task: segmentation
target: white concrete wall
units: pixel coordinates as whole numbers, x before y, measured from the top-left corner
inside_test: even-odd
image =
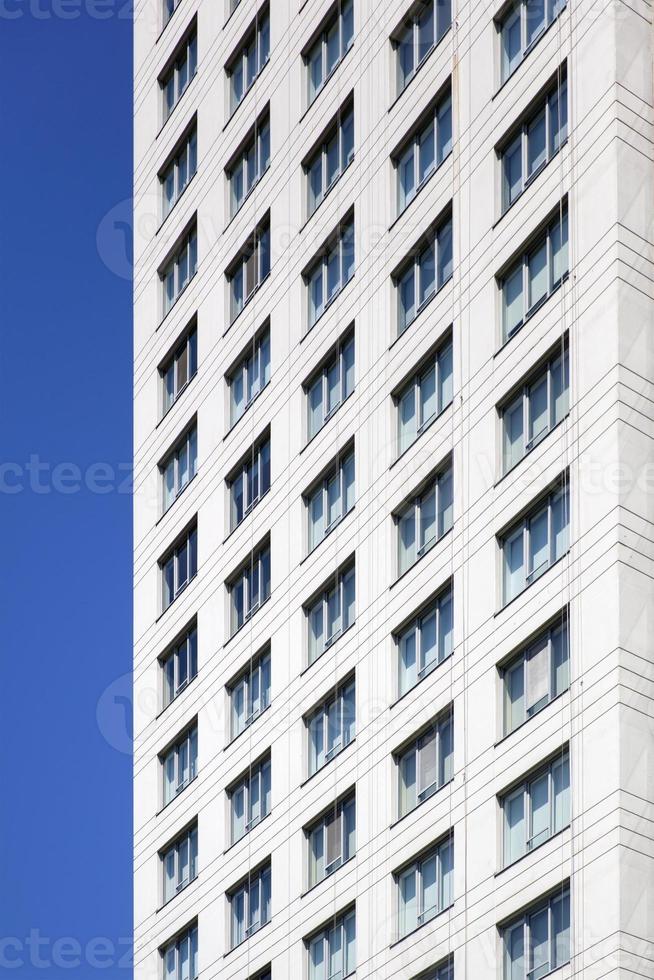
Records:
[[[495,3],[459,3],[454,26],[397,102],[393,98],[390,35],[409,6],[401,0],[355,0],[355,44],[313,106],[305,111],[300,51],[329,6],[322,0],[271,0],[271,59],[233,118],[227,120],[224,65],[255,15],[256,0],[244,0],[228,20],[224,0],[183,0],[160,37],[159,0],[136,2],[135,49],[135,961],[138,980],[160,976],[159,946],[197,914],[202,977],[245,978],[271,960],[273,978],[305,975],[303,936],[356,899],[358,977],[408,978],[452,952],[456,978],[502,977],[497,923],[564,880],[571,879],[574,959],[559,975],[588,978],[654,976],[653,586],[652,185],[652,29],[650,4],[574,0],[509,81],[496,92]],[[498,792],[568,741],[572,749],[572,827],[500,875]],[[571,476],[572,544],[568,556],[501,612],[496,533],[566,468]],[[570,608],[572,685],[568,692],[499,745],[498,662],[568,603]],[[567,284],[501,350],[496,272],[566,193],[569,201],[571,272]],[[567,420],[500,482],[497,402],[568,330],[570,335],[571,411]],[[570,96],[569,141],[564,148],[500,222],[495,144],[566,58]],[[455,781],[395,827],[392,750],[450,702],[454,703]],[[452,323],[455,373],[454,403],[396,465],[390,392]],[[450,450],[454,460],[455,518],[453,531],[395,585],[392,510]],[[389,153],[451,74],[454,100],[454,152],[397,223]],[[454,576],[455,654],[394,707],[396,666],[391,631],[449,576]],[[417,237],[452,200],[455,257],[453,278],[396,344],[391,272]],[[455,833],[455,901],[452,910],[396,945],[394,868],[451,827]],[[302,826],[354,783],[357,795],[357,859],[306,895]],[[341,526],[306,559],[301,492],[353,435],[356,447],[356,507]],[[353,396],[305,450],[301,383],[352,320],[356,330],[356,387]],[[300,269],[354,203],[357,274],[308,336]],[[307,671],[303,601],[351,553],[357,553],[356,626]],[[353,668],[357,685],[356,743],[306,784],[304,712]],[[355,162],[307,224],[300,161],[352,89],[355,108]],[[264,823],[227,852],[225,787],[270,745],[272,754],[272,813]],[[227,535],[224,476],[267,424],[271,424],[272,484],[269,494],[233,534]],[[226,320],[225,267],[266,210],[271,209],[272,274],[232,327]],[[271,168],[233,221],[226,210],[224,165],[266,102],[271,101]],[[272,645],[272,709],[229,747],[225,684],[269,638]],[[272,855],[272,922],[229,956],[225,890],[268,854]],[[267,316],[271,316],[272,383],[230,432],[223,374]],[[271,532],[272,598],[229,643],[224,581],[267,532]],[[199,571],[191,587],[160,617],[157,559],[194,514],[198,515]],[[199,721],[199,779],[161,814],[158,754],[196,713]],[[198,417],[198,478],[160,520],[157,463],[195,411]],[[158,849],[196,814],[199,822],[199,877],[161,912]],[[199,677],[160,715],[158,656],[194,614],[199,622]],[[198,174],[161,228],[157,171],[195,110],[198,114]],[[199,230],[199,274],[162,323],[157,268],[196,210]],[[160,425],[157,366],[197,312],[199,374]],[[157,76],[194,14],[198,14],[199,72],[162,131]]]

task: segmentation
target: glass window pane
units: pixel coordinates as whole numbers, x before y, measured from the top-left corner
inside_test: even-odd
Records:
[[[554,630],[551,638],[552,646],[553,696],[555,696],[567,689],[569,683],[568,676],[568,653],[567,630],[565,626],[560,629]]]
[[[568,523],[569,519],[568,502],[568,496],[566,492],[556,494],[552,502],[552,560],[555,561],[563,556],[567,550],[568,546]]]
[[[419,626],[420,658],[420,668],[421,672],[426,672],[437,662],[438,654],[437,629],[437,614],[435,609],[421,618]]]
[[[547,157],[546,134],[546,114],[544,108],[533,121],[529,123],[527,127],[527,178],[530,178],[546,161]]]
[[[454,897],[453,892],[453,870],[454,854],[453,841],[450,840],[439,848],[440,877],[439,898],[439,910],[443,910],[451,905]]]
[[[552,771],[553,793],[554,797],[553,804],[553,823],[552,832],[557,832],[570,823],[570,784],[569,759],[566,755],[562,760],[556,762],[553,766]]]
[[[504,570],[504,599],[505,603],[519,593],[524,586],[524,565],[523,542],[523,533],[521,528],[520,531],[505,540],[503,548]]]
[[[354,157],[354,116],[351,110],[343,119],[341,125],[341,168],[345,169]]]
[[[514,466],[522,458],[524,449],[523,419],[524,415],[522,395],[505,409],[503,415],[504,459],[504,468],[505,472]]]
[[[327,143],[325,154],[326,174],[326,189],[329,189],[339,175],[340,171],[339,144],[339,135],[337,131]]]
[[[529,442],[532,446],[543,437],[549,430],[548,381],[547,373],[529,387],[528,394],[528,420],[529,424],[528,435]]]
[[[415,628],[403,633],[399,642],[400,665],[399,680],[400,694],[404,693],[412,687],[417,681],[417,640]]]
[[[399,882],[400,898],[400,934],[405,935],[417,927],[418,921],[418,904],[417,899],[416,876],[415,870],[412,869],[400,876]]]
[[[550,836],[550,811],[549,788],[549,773],[545,773],[529,784],[529,792],[531,815],[531,823],[529,835],[529,848],[536,847]]]
[[[503,24],[501,35],[502,59],[502,81],[506,80],[515,69],[521,60],[521,32],[520,9],[519,7],[507,17]]]
[[[549,518],[548,507],[536,514],[528,520],[529,538],[529,562],[528,577],[531,582],[549,567],[550,559]]]
[[[524,6],[527,23],[527,45],[531,44],[543,30],[546,24],[545,0],[530,0]]]
[[[439,649],[439,662],[449,656],[453,649],[453,603],[451,590],[442,596],[439,602],[439,635],[438,639]]]
[[[419,261],[419,284],[418,305],[421,306],[434,292],[436,288],[435,247],[428,247],[420,254]]]
[[[504,152],[502,163],[503,183],[503,205],[504,209],[508,208],[516,199],[522,191],[522,136],[520,135]]]
[[[416,531],[415,508],[412,506],[400,517],[398,526],[399,552],[399,574],[402,574],[415,562],[417,554],[416,549]]]
[[[552,424],[555,425],[563,419],[568,411],[569,404],[568,400],[569,384],[569,362],[567,350],[562,357],[558,358],[553,364],[551,368],[552,398]]]
[[[520,923],[508,930],[505,935],[505,980],[525,980],[525,969],[524,926],[521,921]]]
[[[530,980],[537,980],[550,970],[549,956],[549,911],[547,907],[529,916],[530,974]]]
[[[568,891],[560,899],[556,898],[552,904],[554,959],[553,967],[557,967],[570,961],[570,897]]]
[[[399,284],[399,332],[401,333],[411,322],[415,315],[415,278],[413,264],[408,271],[401,278]]]
[[[356,967],[356,927],[355,914],[351,913],[345,917],[344,926],[345,939],[344,960],[344,974],[347,975],[353,973]]]
[[[437,413],[438,409],[436,389],[436,367],[435,364],[420,377],[419,389],[420,393],[420,425],[423,426],[429,422]]]
[[[438,233],[438,276],[437,287],[439,288],[452,276],[453,270],[453,258],[452,225],[450,221],[440,229]]]
[[[354,389],[354,359],[355,355],[354,342],[352,338],[345,346],[342,353],[343,379],[343,398],[347,397]]]
[[[398,79],[399,91],[401,92],[409,80],[413,73],[414,67],[414,52],[413,25],[411,24],[404,29],[397,45],[398,67]]]
[[[453,723],[451,715],[446,721],[442,722],[439,728],[439,737],[440,741],[439,754],[439,785],[443,785],[448,782],[453,778]]]
[[[402,757],[399,764],[399,800],[400,816],[407,813],[415,807],[417,803],[417,756],[415,750],[408,751]]]
[[[523,722],[525,717],[524,698],[524,663],[522,657],[519,662],[507,670],[505,676],[505,730],[507,734]]]
[[[338,19],[335,24],[328,30],[326,41],[326,72],[328,76],[337,63],[340,58],[340,35]]]
[[[504,280],[502,291],[504,336],[507,340],[520,325],[523,319],[523,275],[522,264],[520,264]]]
[[[527,261],[528,302],[528,309],[532,308],[539,302],[547,296],[548,288],[547,247],[547,243],[543,241],[542,245],[529,254]]]
[[[326,378],[327,384],[327,414],[331,413],[340,402],[340,387],[341,377],[340,364],[338,358],[329,365]]]
[[[414,148],[412,143],[409,148],[400,158],[398,162],[399,202],[399,211],[403,210],[413,198],[415,191],[415,171]]]
[[[419,761],[419,793],[422,800],[437,789],[437,736],[435,730],[428,735],[422,738],[420,742]]]
[[[418,180],[419,184],[426,180],[435,167],[436,159],[436,151],[434,125],[433,123],[420,134],[419,143],[419,175]]]
[[[557,222],[552,229],[551,236],[552,260],[552,266],[551,287],[554,288],[568,271],[568,218],[567,211],[563,213],[562,222]]]
[[[439,106],[437,112],[438,141],[437,146],[437,163],[440,164],[451,151],[452,147],[452,107],[451,98],[447,97]]]
[[[323,389],[323,379],[321,375],[309,389],[307,397],[309,417],[308,422],[308,435],[310,439],[321,428],[323,421],[323,407],[322,403]]]
[[[422,62],[433,46],[435,42],[434,0],[429,0],[424,5],[420,13],[418,20],[418,63]]]
[[[399,429],[399,452],[401,453],[411,445],[417,436],[417,423],[415,399],[415,386],[413,382],[400,398],[398,405]]]
[[[420,498],[420,524],[419,553],[423,553],[427,549],[433,545],[437,538],[436,490],[435,486]]]

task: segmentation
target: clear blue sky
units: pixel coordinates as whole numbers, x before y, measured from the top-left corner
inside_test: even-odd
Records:
[[[131,978],[131,968],[116,965],[131,931],[131,770],[128,704],[131,649],[131,499],[124,482],[131,455],[131,295],[128,228],[131,186],[131,16],[124,0],[89,6],[87,0],[1,0],[0,11],[1,220],[0,225],[0,393],[1,648],[0,723],[2,727],[2,787],[0,801],[0,974],[22,978]]]

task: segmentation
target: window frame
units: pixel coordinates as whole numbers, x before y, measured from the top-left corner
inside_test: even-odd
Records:
[[[258,224],[238,253],[227,268],[225,273],[229,290],[229,326],[231,327],[269,276],[271,271],[271,237],[270,218],[269,214]],[[253,281],[250,289],[248,280],[250,261],[253,261]],[[240,280],[241,294],[240,301],[236,292],[236,284]]]
[[[328,13],[318,33],[304,50],[302,56],[305,71],[306,85],[307,108],[311,106],[338,68],[354,43],[354,5],[353,0],[338,0],[333,10]],[[336,25],[338,30],[338,55],[332,67],[328,70],[328,50],[329,36]],[[321,80],[317,87],[312,90],[311,67],[314,57],[314,53],[320,48]],[[343,31],[346,23],[346,9],[351,10],[351,25],[352,31],[349,40]]]
[[[162,193],[162,211],[161,224],[165,221],[196,174],[198,161],[197,136],[197,121],[195,120],[178,145],[171,157],[160,171],[159,176]],[[166,193],[167,183],[171,175],[173,184],[173,195],[169,198]],[[181,183],[181,176],[185,172],[185,180]],[[185,170],[181,168],[183,160]]]
[[[507,737],[528,721],[570,687],[570,649],[569,618],[567,612],[558,617],[538,633],[515,654],[510,657],[500,668],[502,704],[502,727],[503,737]],[[530,655],[540,647],[543,642],[547,642],[547,650],[549,685],[547,700],[542,698],[531,706],[527,706],[525,693],[528,689],[527,677]],[[523,708],[522,717],[515,725],[511,726],[512,702],[509,694],[511,674],[521,670]],[[564,684],[559,691],[555,681],[556,675],[556,665],[554,656],[555,638],[560,636],[561,650],[565,652],[565,658],[560,662],[564,672]]]
[[[499,87],[503,86],[521,65],[525,58],[541,39],[548,29],[566,9],[568,0],[548,0],[543,4],[544,10],[544,24],[528,42],[527,37],[527,12],[528,0],[515,0],[508,4],[495,20],[499,54],[498,62],[499,68]],[[514,66],[505,68],[504,45],[504,28],[510,22],[515,23],[516,15],[520,18],[520,49],[516,57]]]
[[[267,644],[227,686],[229,699],[230,721],[230,742],[234,740],[256,721],[270,705],[271,695],[271,648]],[[237,730],[235,722],[236,715],[235,708],[237,693],[242,687],[245,718],[243,726]],[[255,708],[252,692],[256,675],[259,694],[258,702],[260,706]]]
[[[258,438],[247,455],[242,458],[237,467],[233,470],[226,480],[229,497],[229,527],[231,533],[239,527],[270,489],[271,479],[271,439],[270,432],[268,428],[263,435]],[[238,521],[235,516],[235,489],[240,482],[241,487],[242,515]],[[256,471],[257,492],[250,500],[250,491],[254,481],[252,474]],[[266,467],[265,454],[266,446],[268,458]],[[267,483],[264,487],[265,479],[267,473]]]
[[[532,316],[536,313],[567,280],[570,269],[568,209],[567,199],[527,243],[518,256],[509,263],[506,269],[499,277],[501,314],[501,346],[509,342]],[[548,286],[546,293],[527,306],[530,295],[529,262],[542,248],[544,243],[546,250],[546,267]],[[509,327],[508,320],[508,310],[511,304],[507,302],[507,289],[512,280],[520,274],[520,294],[522,310],[522,316],[513,326]],[[559,278],[554,278],[554,261],[553,236],[558,230],[561,238],[560,253],[565,255],[565,266]],[[561,233],[565,227],[565,240]]]
[[[229,607],[230,639],[246,624],[265,603],[269,599],[271,591],[271,556],[270,541],[266,540],[251,551],[247,559],[240,567],[227,581]],[[235,593],[240,584],[242,588],[243,600],[243,619],[238,623],[239,614],[235,607]],[[256,599],[249,593],[256,578],[258,597]],[[268,571],[268,581],[265,580],[266,566]],[[254,569],[256,564],[256,576]]]
[[[418,124],[413,127],[412,131],[392,157],[396,183],[396,214],[398,218],[403,214],[427,182],[442,165],[453,151],[453,115],[451,82],[448,83],[431,105],[427,114],[423,114]],[[422,141],[431,129],[433,129],[434,157],[424,176],[420,178],[422,163],[420,156]],[[403,162],[410,154],[412,158],[412,191],[408,197],[402,191]],[[449,147],[446,139],[444,151],[441,133],[442,117],[449,111]]]
[[[198,68],[198,41],[197,20],[194,18],[184,37],[183,37],[169,63],[159,77],[162,102],[162,127],[167,122],[196,75]],[[172,81],[172,102],[168,95],[168,87]]]
[[[266,3],[256,14],[254,20],[243,38],[225,65],[225,71],[228,82],[228,119],[232,117],[251,89],[270,59],[270,13],[269,8]],[[243,86],[240,96],[236,97],[234,80],[238,65],[240,68],[241,78]],[[255,65],[252,76],[248,79],[249,60],[251,56],[251,50],[254,45],[254,52],[253,57]]]
[[[256,333],[252,343],[241,355],[234,365],[226,374],[226,378],[229,395],[229,431],[235,426],[256,399],[265,389],[270,382],[271,368],[271,334],[269,320],[265,326]],[[244,394],[243,403],[243,408],[239,415],[235,416],[234,386],[239,382],[239,373]],[[247,394],[251,389],[252,393],[248,401]],[[268,359],[266,363],[265,356],[266,351]],[[258,387],[254,390],[255,382]]]
[[[355,448],[354,443],[350,442],[322,474],[303,495],[303,499],[307,517],[308,530],[307,531],[308,553],[314,551],[348,515],[355,506],[356,496],[356,477]],[[319,495],[321,499],[321,513],[324,525],[322,534],[314,541],[313,534],[312,512],[314,501]],[[325,523],[330,511],[330,488],[335,478],[338,479],[338,501],[339,515],[329,522]],[[352,471],[352,483],[350,489],[350,502],[348,507],[348,486],[346,482],[348,465],[351,463]]]
[[[271,895],[272,873],[271,862],[269,858],[265,863],[253,872],[249,872],[245,879],[228,891],[227,895],[228,899],[230,916],[230,951],[244,942],[266,925],[271,920]],[[243,904],[244,910],[243,923],[247,923],[240,938],[236,938],[235,921],[235,903],[239,896],[243,896]],[[252,910],[252,892],[258,888],[259,916],[257,920],[250,921]]]
[[[339,684],[316,706],[304,718],[307,733],[308,757],[307,769],[309,778],[322,769],[350,744],[356,738],[356,676],[351,675]],[[338,729],[333,745],[329,749],[330,737],[330,712],[333,707]],[[315,768],[312,763],[313,755],[313,744],[318,740],[313,738],[314,731],[321,735],[321,751],[315,753]],[[319,762],[321,752],[323,760],[320,764]],[[352,715],[348,714],[351,707]],[[314,726],[315,721],[320,723]]]
[[[225,168],[229,191],[229,208],[230,220],[236,216],[254,189],[264,176],[270,167],[271,155],[270,130],[270,111],[268,105],[255,121],[242,145]],[[235,178],[239,170],[242,176],[243,190],[241,197],[237,200],[235,193]],[[253,173],[251,182],[248,187],[249,174],[248,167],[251,153],[253,161]]]
[[[562,345],[558,345],[536,369],[530,372],[509,397],[504,399],[500,405],[502,475],[506,475],[546,438],[566,418],[570,411],[570,376],[569,347],[567,337]],[[529,438],[527,437],[533,425],[530,415],[534,390],[542,384],[545,378],[547,403],[547,427]],[[522,445],[520,455],[515,459],[509,449],[514,445],[507,442],[507,428],[509,416],[521,407],[522,429]],[[560,417],[556,418],[556,400],[554,396],[554,375],[559,365],[563,386],[561,390],[564,406]]]
[[[271,775],[271,756],[269,752],[252,765],[228,788],[227,792],[229,815],[230,847],[234,845],[243,839],[271,813],[271,794],[272,790]],[[243,831],[238,836],[235,824],[235,799],[239,793],[243,793]],[[258,800],[260,813],[253,817],[252,801],[254,797]],[[257,796],[252,792],[256,782]]]
[[[522,939],[524,980],[535,980],[546,975],[571,961],[571,938],[570,891],[569,882],[562,887],[527,907],[524,912],[509,921],[501,927],[503,976],[504,980],[510,980],[514,975],[514,961],[510,959],[509,944],[511,934],[517,929],[522,929]],[[530,940],[531,922],[533,918],[547,909],[548,929],[548,969],[542,973],[535,973],[539,968],[529,969],[533,955],[533,949]],[[556,957],[556,937],[553,930],[554,916],[554,907],[557,902],[562,904],[567,900],[568,915],[567,924],[561,932],[567,932],[568,942],[568,958],[558,963]]]
[[[317,662],[338,639],[353,626],[356,621],[356,564],[352,561],[347,561],[338,570],[304,607],[308,630],[308,667]],[[312,624],[314,614],[317,610],[321,606],[322,642],[322,649],[312,657]],[[328,636],[324,636],[326,627],[329,622],[330,602],[334,594],[337,594],[338,613],[334,620],[339,623],[338,628]],[[345,607],[346,590],[352,580],[354,584],[354,610],[350,621],[343,623]]]
[[[445,711],[440,713],[430,724],[394,753],[397,776],[398,793],[397,818],[399,820],[413,812],[451,782],[454,778],[454,708],[450,705]],[[421,788],[421,755],[433,738],[435,744],[434,749],[435,759],[436,781]],[[408,786],[404,773],[405,768],[410,768],[412,758],[415,777],[415,803],[404,810],[402,806],[403,794],[403,785]],[[444,747],[449,749],[449,753],[443,755]]]
[[[197,373],[198,369],[197,334],[197,322],[195,318],[180,340],[166,357],[158,369],[161,383],[161,401],[160,420],[164,418],[193,379]],[[186,380],[179,384],[179,366],[181,357],[185,358]],[[172,387],[168,386],[168,378],[171,371]],[[170,390],[172,397],[167,403],[167,397]]]
[[[508,868],[523,857],[531,853],[558,833],[571,825],[571,816],[570,752],[567,747],[547,762],[528,773],[520,783],[499,795],[499,803],[501,811],[502,839],[501,851],[502,857],[502,869]],[[522,801],[522,822],[524,832],[531,835],[524,838],[524,847],[519,855],[510,857],[508,841],[508,806],[519,797]],[[537,835],[533,833],[533,786],[547,777],[547,799],[548,821],[547,831],[540,831]],[[567,768],[567,795],[565,800],[566,812],[564,821],[560,826],[556,826],[555,770]]]
[[[396,272],[391,274],[396,294],[397,337],[402,336],[427,306],[454,276],[454,251],[452,210],[448,209],[446,213],[424,234],[405,258]],[[428,283],[429,269],[428,260],[430,251],[433,255],[433,286],[419,302],[418,298],[423,289],[423,259]],[[411,280],[412,305],[404,309],[403,291]],[[446,240],[449,232],[449,244]],[[444,253],[445,262],[440,252]],[[443,275],[443,268],[447,274]]]
[[[392,634],[397,648],[398,680],[398,697],[402,697],[415,687],[438,667],[442,663],[452,655],[454,650],[454,634],[453,617],[454,595],[453,584],[451,579],[445,587],[440,589],[436,595],[419,609],[417,613]],[[422,638],[421,630],[424,622],[435,614],[435,630],[437,654],[435,659],[429,664],[424,664],[418,668],[416,681],[404,688],[402,684],[402,650],[405,639],[413,633],[417,638],[416,663],[421,663],[423,659]],[[451,649],[441,655],[440,649],[442,608],[449,604],[450,609],[451,635]]]
[[[164,980],[185,980],[185,975],[183,971],[183,944],[187,943],[189,968],[187,980],[196,980],[199,975],[198,960],[198,925],[197,920],[185,928],[172,939],[164,944],[160,949]],[[174,965],[172,973],[166,961],[172,952],[174,960]]]
[[[168,904],[197,878],[198,872],[198,824],[196,820],[192,824],[161,850],[159,855],[161,863],[162,879],[162,907]],[[173,888],[173,893],[167,895],[166,889],[167,885],[167,860],[172,855],[173,863],[175,884]],[[185,846],[187,850],[188,872],[187,877],[180,877],[180,872],[183,867],[179,849]]]
[[[427,0],[427,2],[417,3],[392,34],[391,39],[394,53],[396,84],[396,98],[400,97],[423,65],[451,28],[452,20],[451,0]],[[431,18],[433,25],[433,41],[420,57],[419,15],[422,9],[427,6],[431,6]],[[404,42],[403,38],[409,31],[411,35],[412,61],[413,66],[408,74],[403,75],[402,68],[401,49]],[[449,17],[443,26],[437,14],[439,7],[443,7],[447,9]]]
[[[405,574],[440,541],[454,526],[454,485],[453,462],[451,458],[419,486],[414,493],[393,512],[393,519],[396,530],[397,550],[396,554],[397,566],[397,580]],[[408,519],[412,519],[414,530],[414,545],[415,555],[411,561],[403,567],[402,554],[402,525]],[[418,546],[418,540],[422,535],[424,526],[423,511],[432,495],[434,499],[434,519],[436,530],[435,536]],[[450,494],[448,507],[446,491],[448,484]],[[450,515],[450,523],[446,527],[448,511]],[[441,496],[445,501],[445,506],[441,507]]]
[[[306,187],[306,205],[307,221],[314,214],[355,159],[354,103],[353,97],[349,97],[326,128],[317,144],[302,164]],[[328,182],[329,150],[333,139],[336,138],[338,165],[330,183]],[[312,170],[319,159],[320,161],[320,193],[312,203]],[[351,125],[352,142],[349,152],[344,135]]]
[[[198,724],[196,718],[159,757],[162,771],[162,809],[175,800],[193,781],[197,777],[198,767]],[[174,779],[167,781],[168,760],[172,760],[174,772]],[[188,776],[180,780],[179,776],[185,772],[184,751],[188,760]],[[175,787],[167,797],[167,786]]]
[[[197,418],[194,418],[163,459],[159,465],[161,493],[161,515],[166,514],[195,477],[197,473],[198,463],[198,448],[197,441],[198,431]],[[166,489],[167,471],[172,464],[173,470],[173,488],[171,497],[167,498]],[[182,452],[186,452],[186,463],[187,479],[182,483],[183,470],[180,471],[180,456]]]
[[[307,889],[312,889],[332,875],[356,855],[356,792],[353,787],[335,801],[328,809],[304,828],[308,859]],[[329,853],[329,829],[331,824],[337,820],[340,839],[340,852],[328,864],[326,860]],[[321,837],[321,852],[323,856],[323,874],[319,876],[315,855],[314,838]],[[349,848],[348,830],[354,834],[353,850]],[[347,824],[346,810],[351,814],[352,825]]]
[[[169,649],[160,659],[162,682],[162,711],[175,701],[195,678],[198,672],[197,627],[195,620],[180,636]],[[180,669],[181,657],[185,659],[186,664],[184,673]],[[170,681],[171,666],[172,668],[172,685]],[[174,693],[169,695],[170,690]]]
[[[398,941],[405,938],[442,913],[453,907],[454,903],[453,887],[454,863],[454,834],[451,830],[444,838],[394,873],[396,886],[398,919]],[[402,900],[402,883],[413,876],[415,890],[416,912],[416,925],[411,928],[402,928],[403,915],[406,915],[406,904]],[[436,862],[435,892],[437,900],[436,905],[424,909],[424,882],[425,866],[435,858]],[[446,905],[442,902],[444,889],[443,874],[443,863],[446,852],[451,857],[451,865],[446,871],[452,876],[450,880],[450,900]]]
[[[303,274],[303,278],[307,294],[307,334],[337,299],[354,276],[356,265],[355,232],[354,211],[340,221],[335,230],[319,250]],[[329,276],[330,264],[335,257],[338,268],[338,281],[329,297]],[[318,304],[314,300],[314,284],[318,284],[318,278],[320,283],[319,291],[320,298]]]
[[[354,329],[348,329],[328,355],[303,385],[303,389],[306,403],[307,433],[307,443],[316,436],[355,390],[356,383],[354,378],[356,364],[355,337]],[[311,430],[311,393],[319,384],[322,421],[314,431]],[[330,395],[329,382],[330,371],[338,369],[338,387],[339,391],[338,400],[328,411],[324,410],[328,404]],[[352,387],[347,391],[348,364],[346,354],[347,349],[351,349],[352,356],[351,361]]]
[[[163,320],[169,314],[186,290],[197,273],[198,263],[198,239],[196,217],[190,227],[182,236],[160,270],[159,277],[162,285],[163,307]],[[182,275],[182,269],[186,269],[186,277]],[[168,288],[171,282],[173,287]]]
[[[160,571],[161,587],[162,614],[169,608],[194,579],[197,574],[197,551],[198,533],[197,519],[195,519],[176,540],[173,544],[164,554],[158,563]],[[166,570],[172,560],[172,590],[170,599],[166,603]],[[186,553],[186,578],[180,579],[180,557],[184,549]]]
[[[569,479],[567,474],[560,482],[533,503],[519,520],[511,524],[501,536],[502,574],[502,609],[525,591],[529,586],[533,584],[570,550],[570,508]],[[548,559],[535,568],[530,568],[533,558],[530,549],[532,530],[536,520],[547,513],[547,541]],[[516,591],[508,596],[507,569],[507,548],[520,538],[522,539],[522,557],[521,584]],[[563,499],[563,513],[566,519],[565,530],[565,543],[560,554],[555,553],[556,537],[554,533],[553,508],[559,499]]]
[[[346,977],[351,976],[356,972],[356,945],[357,941],[356,922],[356,908],[352,906],[334,917],[319,929],[308,935],[304,941],[307,952],[308,967],[307,972],[308,980],[317,980],[317,976],[312,967],[312,949],[315,944],[322,942],[322,964],[330,964],[330,936],[339,931],[338,941],[333,948],[340,950],[343,969],[331,974],[334,980],[342,980]],[[348,940],[347,927],[350,922],[354,922],[354,963],[343,962],[348,951]]]
[[[393,395],[393,400],[397,416],[397,459],[409,449],[427,429],[453,402],[454,377],[453,366],[453,338],[450,332],[447,339],[439,344],[420,364],[413,374],[405,380]],[[433,370],[435,379],[434,388],[437,405],[436,412],[426,418],[422,418],[424,410],[421,399],[422,386],[426,378]],[[403,401],[413,391],[413,416],[416,420],[415,435],[407,442],[403,444],[402,409]],[[448,376],[450,385],[450,397],[446,400]],[[449,376],[443,373],[449,359]]]

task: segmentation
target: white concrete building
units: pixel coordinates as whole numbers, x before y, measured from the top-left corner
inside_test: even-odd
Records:
[[[653,498],[652,9],[644,0],[532,0],[512,3],[435,0],[239,0],[137,0],[135,31],[135,543],[135,967],[138,980],[410,978],[520,980],[654,977]]]

